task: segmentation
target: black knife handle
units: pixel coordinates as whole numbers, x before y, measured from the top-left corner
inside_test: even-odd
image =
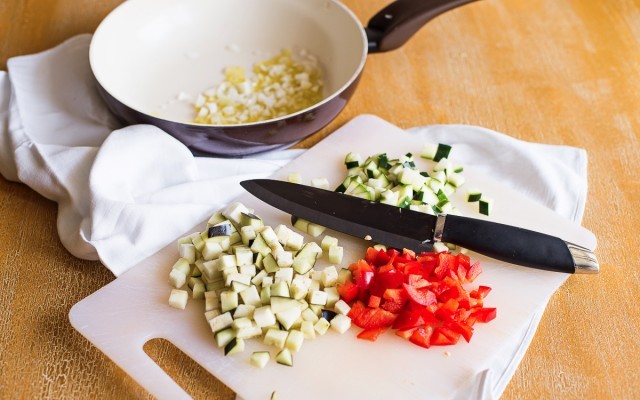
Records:
[[[489,257],[510,263],[544,270],[567,273],[597,273],[599,268],[595,256],[591,251],[582,247],[566,242],[559,238],[545,234],[521,228],[488,221],[452,215],[446,215],[442,230],[442,242],[452,243]]]

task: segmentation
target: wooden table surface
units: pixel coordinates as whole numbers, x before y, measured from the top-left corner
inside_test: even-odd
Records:
[[[370,56],[356,95],[335,122],[300,145],[308,148],[350,119],[362,113],[373,113],[401,127],[449,123],[481,125],[528,141],[584,147],[589,153],[589,191],[583,225],[597,235],[601,274],[593,276],[572,276],[552,297],[533,342],[503,395],[503,399],[640,399],[640,341],[636,339],[640,318],[635,302],[640,296],[637,237],[640,214],[635,210],[640,196],[640,182],[636,169],[640,161],[640,90],[640,2],[636,0],[595,1],[573,0],[487,0],[450,12],[427,25],[405,47],[390,53]],[[61,245],[56,232],[56,204],[44,199],[26,186],[0,179],[0,398],[146,398],[148,394],[69,325],[68,313],[71,306],[115,278],[97,262],[75,259]],[[4,0],[0,2],[0,69],[5,69],[8,57],[42,51],[76,34],[93,31],[102,18],[122,0]],[[148,343],[144,349],[195,398],[232,399],[233,393],[168,343],[158,340]],[[349,0],[345,2],[364,22],[385,4],[385,0]]]

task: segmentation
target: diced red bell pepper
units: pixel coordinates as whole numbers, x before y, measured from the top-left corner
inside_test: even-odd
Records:
[[[451,329],[444,326],[440,326],[433,329],[433,333],[431,337],[430,344],[436,346],[452,345],[457,343],[461,334]]]
[[[471,265],[467,272],[467,276],[466,278],[468,282],[471,282],[476,279],[478,275],[482,272],[482,269],[479,262],[476,262],[472,265]]]
[[[485,323],[490,321],[496,318],[497,314],[497,312],[496,308],[481,308],[476,310],[472,311],[471,315],[477,322],[481,322]]]
[[[373,247],[369,247],[366,253],[365,259],[368,263],[372,264],[377,267],[383,266],[389,262],[390,257],[383,249],[377,250]]]
[[[366,309],[366,306],[360,301],[356,301],[351,307],[350,311],[346,314],[352,321],[356,321],[356,320],[361,318]]]
[[[416,288],[418,289],[426,287],[431,286],[431,283],[427,280],[422,277],[422,275],[418,275],[412,274],[413,275],[409,275],[407,283],[411,286]]]
[[[437,324],[440,322],[436,317],[434,313],[438,307],[436,303],[430,306],[422,306],[412,302],[409,305],[409,309],[411,312],[419,314],[426,324],[433,325]]]
[[[372,295],[369,297],[368,306],[368,307],[373,308],[378,308],[380,305],[382,299],[378,296]]]
[[[403,288],[407,293],[410,299],[417,303],[421,305],[426,306],[433,304],[437,302],[436,296],[433,292],[426,288],[418,289],[412,286],[407,284],[403,284]]]
[[[461,289],[457,286],[453,286],[441,293],[437,297],[440,302],[446,302],[451,299],[453,299],[457,300],[461,298]]]
[[[434,328],[429,325],[425,325],[427,326],[422,326],[415,329],[409,339],[412,343],[425,348],[429,348],[431,345],[431,338],[434,331]]]
[[[395,334],[405,339],[409,340],[409,339],[413,333],[417,328],[408,328],[410,329],[400,330],[396,330]]]
[[[490,287],[484,286],[479,286],[478,289],[474,290],[470,292],[470,296],[477,299],[484,299],[492,289]]]
[[[422,317],[419,312],[404,310],[398,316],[394,322],[392,326],[394,329],[403,330],[414,328],[423,325],[426,323]]]
[[[463,266],[465,269],[469,269],[470,267],[470,258],[468,255],[460,253],[460,254],[457,255],[457,261],[459,266]]]
[[[456,299],[449,299],[447,302],[442,304],[435,313],[437,318],[442,321],[449,321],[454,319],[455,313],[458,308],[459,304]]]
[[[338,291],[344,300],[353,304],[349,316],[354,324],[365,329],[357,336],[362,339],[373,341],[390,326],[396,329],[396,334],[422,347],[456,344],[462,336],[469,342],[473,333],[473,327],[476,322],[488,322],[496,317],[496,308],[483,308],[483,300],[491,289],[484,285],[470,292],[461,285],[475,279],[481,271],[479,263],[471,265],[469,257],[462,254],[454,255],[448,252],[440,253],[422,253],[418,256],[410,250],[399,251],[394,249],[383,251],[370,248],[367,252],[365,259],[351,265],[352,280],[338,286]]]
[[[347,280],[342,284],[337,285],[337,289],[339,294],[342,299],[349,304],[357,298],[358,294],[358,288],[351,280]]]
[[[389,327],[379,327],[381,328],[365,329],[357,335],[358,338],[374,342],[376,341],[380,334],[384,333],[388,328]]]
[[[404,279],[401,272],[394,268],[381,273],[377,273],[374,278],[370,288],[372,294],[378,296],[382,296],[385,290],[390,289],[396,289],[401,286]]]
[[[353,319],[353,323],[360,327],[364,329],[374,329],[384,327],[388,327],[392,325],[397,316],[397,315],[385,310],[381,308],[369,308],[367,307],[364,311],[359,317],[360,318]]]
[[[406,303],[409,299],[407,293],[401,288],[396,289],[388,289],[384,291],[383,298],[384,302],[381,306],[381,308],[396,314],[400,312]]]

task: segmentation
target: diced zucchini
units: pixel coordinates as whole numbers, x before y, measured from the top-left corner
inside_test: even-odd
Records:
[[[253,319],[258,327],[264,327],[273,325],[277,322],[274,314],[270,306],[261,306],[263,307],[256,308],[253,313]]]
[[[344,284],[348,279],[349,281],[352,279],[352,275],[351,271],[347,268],[342,268],[338,273],[338,283],[340,284]]]
[[[215,212],[210,218],[207,223],[210,226],[212,226],[220,223],[226,220],[226,219],[222,214],[222,213],[218,211],[219,212]]]
[[[276,314],[280,312],[286,311],[295,308],[300,308],[299,303],[296,299],[291,298],[287,297],[275,296],[271,296],[271,311]]]
[[[216,225],[209,227],[207,231],[207,238],[220,237],[227,237],[231,235],[234,231],[232,224],[228,221],[222,222]]]
[[[264,336],[263,342],[265,345],[274,346],[278,348],[283,349],[285,345],[286,339],[289,332],[280,330],[273,328],[267,330]]]
[[[327,301],[327,293],[323,291],[317,290],[310,292],[309,297],[309,303],[315,305],[319,305],[323,306],[326,305]]]
[[[240,293],[240,296],[245,304],[251,305],[255,307],[259,307],[262,305],[259,293],[258,292],[256,286],[251,285]]]
[[[264,368],[268,363],[270,359],[270,353],[266,351],[255,351],[257,352],[253,352],[250,358],[250,364],[258,368]]]
[[[301,231],[306,233],[309,222],[303,219],[293,216],[291,217],[293,227]]]
[[[282,365],[289,366],[293,366],[293,358],[290,350],[286,348],[284,348],[277,354],[275,359],[277,363]]]
[[[242,204],[237,202],[228,205],[224,210],[221,211],[222,215],[226,217],[228,220],[237,225],[239,225],[242,212],[243,213],[251,213],[251,211]]]
[[[236,320],[240,318],[249,318],[249,319],[253,318],[254,313],[256,308],[254,305],[244,304],[240,304],[234,311],[233,316],[234,320]]]
[[[169,299],[169,305],[175,308],[181,309],[185,308],[188,301],[188,293],[186,290],[172,289]]]
[[[271,293],[270,286],[264,286],[264,281],[265,283],[266,279],[267,278],[263,279],[263,285],[260,292],[260,297],[262,305],[269,305],[270,303]]]
[[[255,215],[251,213],[246,212],[242,212],[240,215],[240,224],[239,224],[241,227],[250,226],[254,228],[260,228],[264,226],[262,219]]]
[[[243,247],[235,247],[234,249],[235,261],[237,266],[242,266],[253,265],[253,254],[252,250],[246,247],[242,246]]]
[[[304,339],[310,340],[315,339],[315,337],[314,322],[308,320],[304,320],[301,324],[300,332],[301,331],[302,332]]]
[[[351,169],[357,167],[359,167],[362,163],[362,159],[361,157],[358,153],[350,152],[346,155],[345,160],[345,165],[347,169]]]
[[[452,147],[449,145],[444,144],[440,143],[441,144],[438,144],[436,153],[434,157],[433,158],[434,161],[439,161],[443,158],[448,158]]]
[[[248,284],[243,283],[238,280],[233,280],[231,281],[230,282],[230,287],[233,292],[238,293],[239,293],[245,290],[251,286]],[[234,276],[243,276],[245,275],[239,274],[234,274]],[[233,276],[231,276],[230,279],[233,279]]]
[[[169,275],[169,282],[174,288],[179,289],[185,285],[187,279],[187,275],[182,271],[177,269],[172,269]]]
[[[338,277],[338,273],[335,267],[336,266],[329,266],[322,270],[321,273],[321,281],[324,287],[328,287],[335,286],[337,283]]]
[[[322,240],[322,242],[320,242],[320,246],[322,250],[329,251],[330,246],[337,246],[338,244],[338,239],[333,237],[333,236],[326,235]]]
[[[280,245],[286,246],[288,238],[292,231],[285,225],[282,224],[277,226],[274,230],[278,239],[278,241],[282,244]]]
[[[333,307],[335,304],[340,298],[339,292],[338,292],[336,287],[335,286],[333,287],[326,287],[322,290],[327,294],[327,299],[326,306],[331,307]]]
[[[293,256],[291,252],[283,250],[280,250],[276,252],[275,251],[274,256],[277,262],[278,267],[283,268],[291,267],[293,263]]]
[[[291,231],[286,243],[286,248],[296,251],[301,249],[303,247],[304,241],[304,237],[301,235],[295,232]]]
[[[301,315],[304,321],[308,321],[313,323],[317,322],[319,318],[317,314],[310,308],[308,308],[303,311]]]
[[[241,317],[241,318],[234,319],[234,321],[232,324],[232,329],[237,330],[235,331],[242,329],[242,328],[251,327],[252,323],[251,319],[245,317]]]
[[[213,332],[215,333],[221,330],[231,326],[233,322],[233,319],[230,312],[226,312],[216,317],[209,321],[210,326]]]
[[[221,312],[225,313],[228,311],[234,310],[238,305],[238,294],[233,291],[225,291],[220,294]]]
[[[304,339],[304,334],[299,330],[293,329],[289,331],[285,344],[285,348],[286,348],[293,352],[298,352],[302,346]]]
[[[335,311],[340,314],[347,315],[351,309],[351,307],[343,300],[338,300],[334,306]]]
[[[351,319],[345,315],[343,314],[337,314],[331,321],[330,325],[332,329],[336,331],[341,334],[345,332],[350,328],[351,324]]]
[[[287,282],[287,286],[291,286],[291,281],[293,281],[293,268],[281,268],[275,273],[274,278],[274,282],[277,283],[282,281]]]
[[[343,247],[341,246],[331,246],[328,251],[328,256],[329,262],[336,264],[340,264],[342,262],[343,256]]]
[[[226,344],[224,348],[224,352],[225,356],[227,356],[235,354],[244,351],[245,346],[245,342],[244,339],[240,338],[234,338],[227,344]]]
[[[214,318],[220,315],[220,313],[219,309],[213,309],[205,312],[205,319],[209,322]]]
[[[179,247],[179,256],[184,259],[190,264],[194,263],[196,259],[196,249],[194,245],[190,243],[185,243],[187,244],[180,244]]]
[[[259,336],[263,335],[262,334],[262,329],[259,327],[255,325],[245,327],[241,328],[236,331],[236,338],[243,339],[247,339]]]
[[[288,283],[285,281],[274,282],[270,287],[271,295],[271,297],[277,296],[286,297],[290,297],[290,293]]]
[[[301,315],[301,311],[299,307],[295,307],[297,308],[292,308],[288,310],[282,311],[278,313],[275,313],[277,321],[283,326],[285,330],[289,330]]]
[[[476,189],[469,189],[469,191],[467,193],[467,201],[470,202],[475,202],[480,201],[481,197],[482,199],[482,194],[480,190]]]
[[[264,270],[268,273],[275,273],[279,268],[277,262],[274,257],[271,253],[269,253],[264,257],[263,262],[263,266]]]
[[[262,254],[265,258],[271,253],[271,249],[270,247],[265,241],[262,235],[258,234],[254,240],[250,248],[252,252]]]
[[[482,214],[489,216],[491,212],[493,201],[492,199],[484,197],[482,197],[479,201],[479,212]]]
[[[235,331],[231,328],[227,328],[219,331],[215,333],[215,339],[218,347],[220,348],[224,347],[233,340],[236,336]]]
[[[324,335],[327,331],[329,329],[330,325],[329,321],[323,318],[321,318],[315,323],[314,328],[314,330],[320,335]]]
[[[453,173],[448,176],[448,182],[452,185],[457,188],[463,185],[465,181],[465,179],[461,174],[457,173]]]
[[[310,236],[314,237],[318,237],[320,235],[324,232],[326,228],[320,225],[313,223],[308,223],[307,228],[307,232]]]

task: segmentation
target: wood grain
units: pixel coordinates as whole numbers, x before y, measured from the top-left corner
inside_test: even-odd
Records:
[[[358,91],[341,115],[330,125],[298,146],[309,147],[355,116],[371,112],[401,127],[451,123],[481,125],[524,140],[582,147],[589,153],[589,194],[583,224],[597,235],[602,272],[596,276],[572,276],[551,299],[532,344],[502,397],[506,399],[629,399],[640,398],[638,344],[636,333],[640,327],[638,262],[640,255],[636,233],[640,220],[637,208],[640,186],[636,167],[640,160],[639,142],[640,104],[640,2],[631,0],[601,1],[563,0],[486,0],[446,14],[424,27],[407,45],[391,53],[370,55]],[[56,206],[21,184],[0,181],[0,385],[0,398],[148,398],[148,394],[84,339],[69,324],[67,314],[73,304],[114,279],[99,263],[75,259],[61,246],[56,233]],[[5,68],[8,57],[42,51],[78,33],[92,32],[100,21],[120,0],[3,0],[0,6],[0,68]],[[153,341],[144,348],[196,398],[230,399],[234,395],[167,342]],[[364,22],[386,4],[384,0],[344,1]]]

